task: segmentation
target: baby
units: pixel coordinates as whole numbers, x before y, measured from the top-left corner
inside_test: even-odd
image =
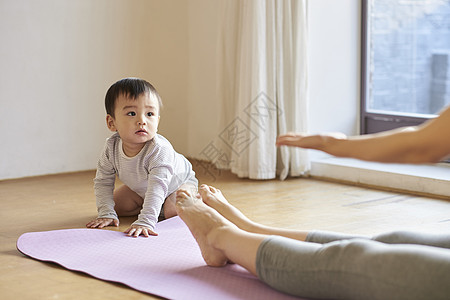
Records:
[[[198,181],[190,163],[185,157],[175,151],[169,141],[157,133],[158,124],[160,119],[161,99],[154,87],[146,81],[138,78],[125,78],[112,85],[106,93],[105,104],[107,114],[106,119],[107,126],[111,131],[117,132],[107,139],[104,149],[98,161],[96,176],[94,180],[94,186],[98,213],[98,217],[86,225],[89,228],[102,228],[110,225],[119,226],[118,216],[138,216],[137,220],[125,231],[126,235],[137,237],[142,234],[146,237],[157,234],[154,229],[159,217],[168,218],[176,215],[175,207],[176,191],[181,188],[197,190]],[[115,190],[115,175],[125,184]]]

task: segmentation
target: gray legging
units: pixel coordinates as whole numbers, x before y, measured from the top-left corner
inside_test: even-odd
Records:
[[[309,298],[340,299],[450,299],[450,234],[438,235],[408,232],[395,232],[381,235],[370,238],[361,236],[345,235],[321,231],[313,231],[307,237],[307,242],[302,242],[282,237],[272,236],[265,239],[260,246],[257,253],[256,266],[258,277],[267,284],[280,291],[297,296]]]

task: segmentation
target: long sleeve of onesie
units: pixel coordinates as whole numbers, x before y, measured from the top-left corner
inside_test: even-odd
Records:
[[[114,167],[110,159],[110,155],[108,145],[108,141],[98,161],[97,168],[96,176],[94,180],[94,189],[96,197],[96,201],[98,213],[98,218],[110,218],[118,220],[118,216],[114,209],[114,204],[113,195],[115,180],[116,172]]]
[[[165,200],[168,196],[168,191],[169,183],[173,176],[173,170],[170,166],[162,165],[151,169],[149,173],[148,180],[148,187],[145,196],[143,204],[143,208],[141,210],[137,220],[132,225],[139,225],[148,227],[154,230],[155,224],[157,223],[160,212],[163,204]]]

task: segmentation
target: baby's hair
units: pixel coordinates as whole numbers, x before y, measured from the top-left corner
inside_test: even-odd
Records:
[[[162,105],[162,101],[160,96],[154,87],[150,83],[145,80],[137,78],[125,78],[118,81],[111,86],[108,90],[105,97],[105,103],[106,113],[114,117],[115,102],[119,96],[124,96],[130,99],[135,99],[144,93],[149,93],[150,97],[157,97],[159,107],[158,112],[160,112]]]

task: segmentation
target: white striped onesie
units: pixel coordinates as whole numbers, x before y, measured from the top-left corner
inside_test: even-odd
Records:
[[[96,176],[94,180],[94,184],[98,213],[98,218],[106,218],[119,219],[114,209],[113,193],[116,174],[123,183],[145,200],[137,220],[132,224],[150,227],[153,231],[165,199],[179,188],[183,183],[190,183],[197,187],[198,181],[190,163],[184,156],[176,152],[168,140],[158,134],[152,140],[147,142],[138,154],[133,157],[127,157],[122,148],[122,141],[119,135],[116,133],[107,139],[103,152],[98,161]]]

